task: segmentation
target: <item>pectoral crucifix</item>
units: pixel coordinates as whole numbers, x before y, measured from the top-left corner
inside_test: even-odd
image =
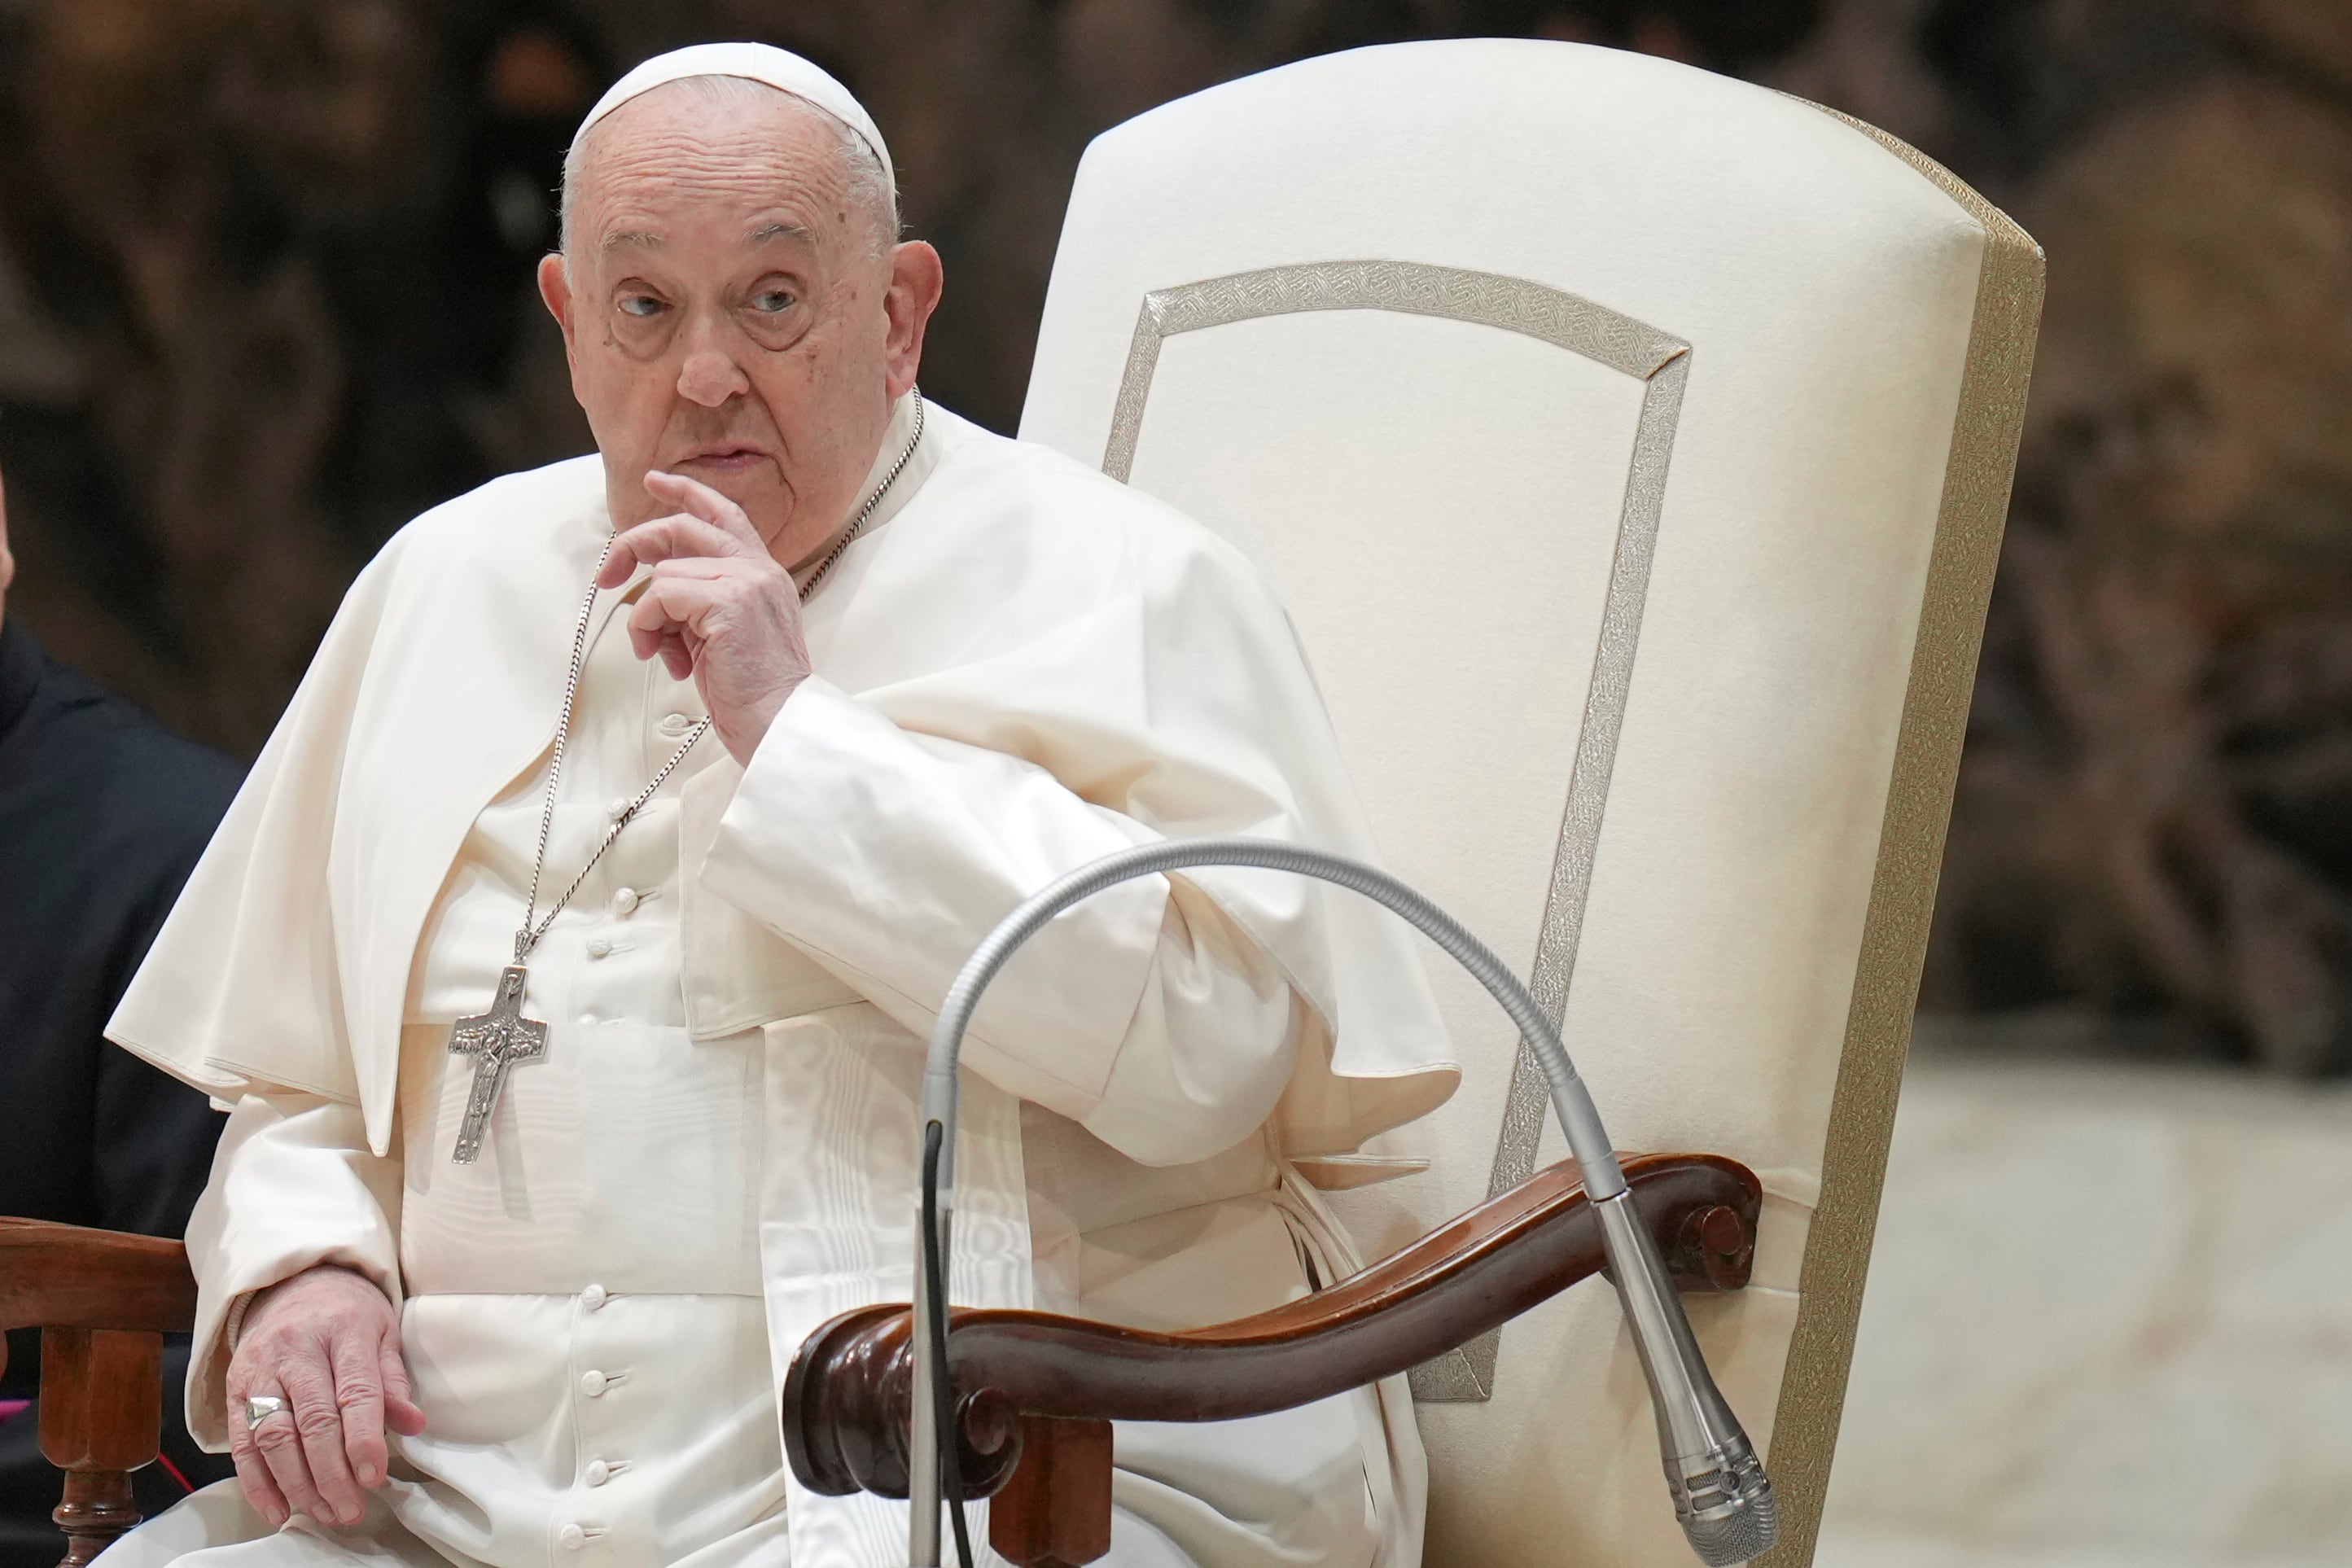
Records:
[[[475,1058],[474,1074],[467,1104],[453,1154],[455,1163],[472,1163],[478,1158],[492,1110],[509,1066],[541,1058],[547,1048],[547,1025],[521,1015],[526,969],[519,963],[504,969],[494,1003],[488,1013],[458,1018],[453,1029],[449,1047],[452,1054]]]

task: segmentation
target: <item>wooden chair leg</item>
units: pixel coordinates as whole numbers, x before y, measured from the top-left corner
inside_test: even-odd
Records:
[[[110,1470],[67,1471],[62,1500],[51,1517],[68,1537],[68,1548],[58,1568],[82,1568],[142,1521],[134,1502],[130,1471]]]
[[[1108,1421],[1022,1417],[1022,1448],[1014,1473],[990,1500],[990,1542],[996,1552],[1019,1568],[1081,1568],[1107,1554],[1110,1544],[1112,1430]]]
[[[63,1500],[52,1516],[69,1542],[60,1568],[82,1568],[141,1521],[132,1495],[130,1472],[153,1461],[160,1448],[162,1336],[157,1332],[53,1328],[43,1330],[38,1438],[45,1457],[66,1474]]]

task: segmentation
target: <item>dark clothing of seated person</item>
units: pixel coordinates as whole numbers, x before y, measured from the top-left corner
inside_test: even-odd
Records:
[[[203,1096],[106,1041],[100,1031],[235,792],[241,772],[227,757],[181,738],[47,656],[15,617],[0,618],[0,1215],[178,1238],[205,1184],[223,1119]],[[11,1332],[0,1387],[0,1568],[52,1568],[67,1543],[51,1521],[63,1478],[41,1458],[37,1438],[37,1331]],[[163,1460],[134,1474],[139,1509],[152,1518],[188,1490],[232,1473],[226,1457],[201,1454],[187,1436],[180,1415],[187,1345],[180,1336],[165,1343]],[[0,590],[10,565],[0,531]]]

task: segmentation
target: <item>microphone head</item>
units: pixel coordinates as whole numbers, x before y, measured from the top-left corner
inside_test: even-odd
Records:
[[[1778,1540],[1778,1510],[1770,1481],[1744,1435],[1735,1435],[1705,1455],[1668,1464],[1667,1479],[1676,1515],[1696,1556],[1710,1568],[1728,1568],[1763,1555]]]

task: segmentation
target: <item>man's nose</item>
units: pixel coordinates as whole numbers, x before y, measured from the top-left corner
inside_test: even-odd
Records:
[[[735,395],[748,392],[750,384],[733,357],[716,345],[708,343],[690,349],[680,367],[677,386],[680,395],[704,407],[717,408]]]

